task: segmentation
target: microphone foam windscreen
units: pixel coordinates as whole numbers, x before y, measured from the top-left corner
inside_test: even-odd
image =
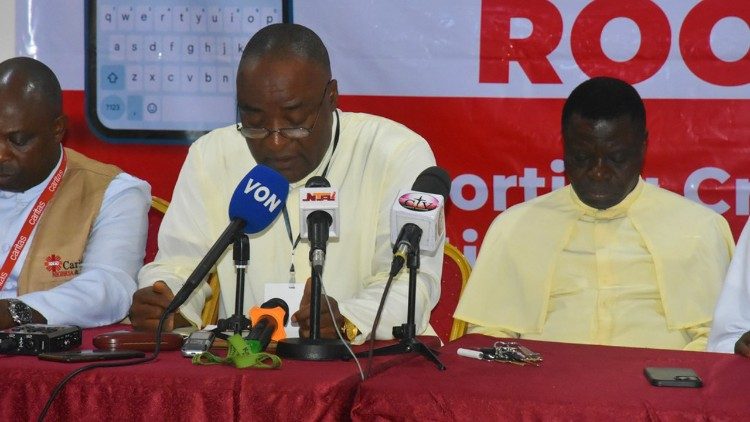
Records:
[[[262,304],[260,307],[268,309],[278,307],[282,308],[284,312],[284,325],[286,325],[288,321],[289,317],[289,309],[287,303],[283,299],[279,298],[272,298]]]
[[[229,209],[229,220],[240,218],[246,222],[244,232],[250,234],[257,233],[263,230],[271,224],[282,210],[289,192],[289,183],[283,176],[268,166],[256,165],[240,182],[236,188],[230,202]]]
[[[436,166],[433,166],[426,169],[416,178],[411,190],[422,192],[442,195],[444,199],[449,197],[451,182],[450,177],[446,171],[440,167]]]
[[[305,187],[309,188],[324,187],[330,187],[330,183],[329,182],[325,177],[321,176],[312,176],[306,183]]]

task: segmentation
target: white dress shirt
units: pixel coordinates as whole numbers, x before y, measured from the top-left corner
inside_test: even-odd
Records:
[[[718,302],[715,309],[714,318],[708,341],[708,351],[729,353],[733,353],[735,344],[742,334],[750,330],[750,220],[748,220],[739,238],[733,259],[730,264]]]

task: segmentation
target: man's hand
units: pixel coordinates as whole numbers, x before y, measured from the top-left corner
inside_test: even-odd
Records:
[[[174,297],[174,295],[170,288],[162,281],[156,281],[151,287],[147,287],[137,290],[133,296],[133,302],[129,314],[132,325],[135,330],[144,331],[156,331],[161,316]],[[174,313],[168,316],[164,324],[164,331],[170,331],[174,329]]]
[[[750,331],[743,334],[738,340],[735,345],[735,353],[746,357],[750,358]]]
[[[320,338],[338,338],[338,333],[343,324],[344,319],[339,312],[337,301],[333,298],[328,296],[333,312],[333,318],[331,315],[324,295],[321,295],[320,306],[320,317],[319,321],[320,331]],[[310,321],[311,287],[312,282],[308,277],[299,310],[292,316],[292,321],[298,323],[300,336],[302,338],[309,338],[311,333]]]

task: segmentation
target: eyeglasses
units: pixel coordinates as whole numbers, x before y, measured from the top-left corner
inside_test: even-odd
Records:
[[[262,140],[274,133],[278,133],[285,138],[292,140],[303,139],[309,137],[317,123],[325,96],[329,86],[332,80],[329,80],[326,84],[324,88],[323,94],[317,108],[315,119],[313,123],[309,128],[303,127],[291,127],[275,129],[270,129],[263,127],[244,127],[241,122],[240,117],[240,111],[238,106],[237,110],[237,119],[236,128],[245,138],[253,140]]]

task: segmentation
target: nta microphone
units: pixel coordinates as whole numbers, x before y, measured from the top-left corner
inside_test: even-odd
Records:
[[[450,177],[445,170],[436,166],[424,170],[416,179],[411,190],[400,191],[391,211],[391,240],[393,244],[394,256],[391,269],[391,276],[395,276],[401,269],[409,252],[423,251],[429,254],[435,254],[445,235],[445,230],[443,216],[444,203],[450,192]]]
[[[329,237],[338,238],[339,228],[339,208],[337,190],[331,187],[327,179],[321,176],[314,176],[308,180],[304,188],[300,189],[300,232],[302,237],[310,240],[310,261],[314,270],[321,274],[325,258],[326,248]]]
[[[283,208],[289,191],[289,183],[283,176],[269,167],[262,165],[255,165],[240,182],[235,189],[229,205],[229,213],[230,223],[188,278],[167,309],[171,313],[184,303],[192,292],[206,276],[219,258],[239,233],[253,234],[262,231],[274,221]]]
[[[253,307],[250,311],[251,329],[247,337],[251,342],[251,350],[255,353],[265,350],[271,340],[277,341],[286,337],[285,331],[284,327],[288,321],[289,313],[288,306],[284,300],[279,298],[274,298],[265,302],[259,307]]]

